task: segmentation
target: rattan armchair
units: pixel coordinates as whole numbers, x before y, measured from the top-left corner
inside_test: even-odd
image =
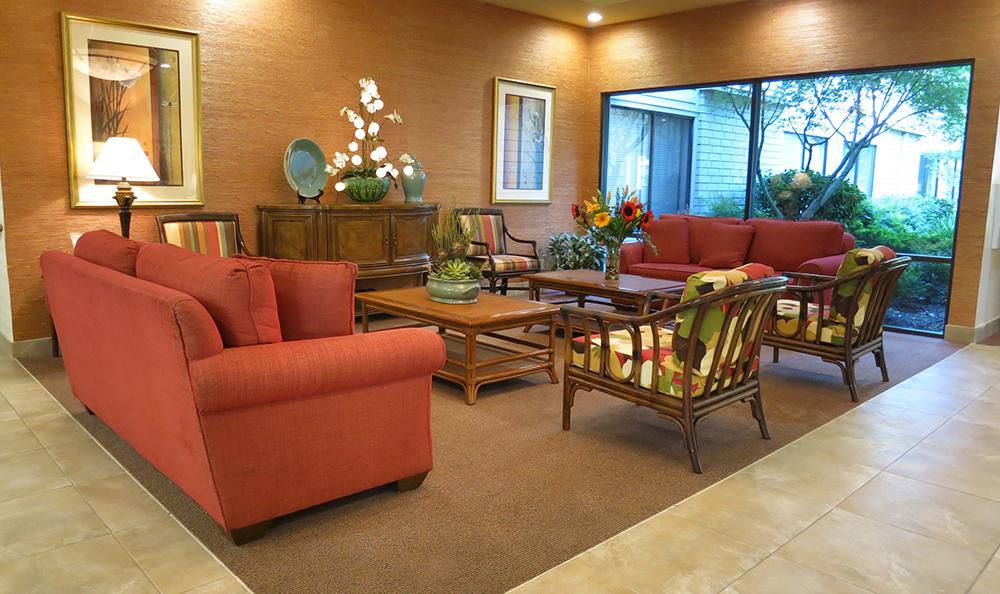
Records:
[[[569,430],[577,390],[598,391],[652,409],[661,417],[673,421],[681,430],[694,473],[702,473],[698,452],[697,425],[702,419],[725,406],[746,401],[764,439],[770,439],[758,380],[759,356],[763,329],[776,300],[788,281],[783,277],[771,277],[760,280],[748,281],[642,316],[635,316],[564,306],[562,314],[566,335],[562,429]],[[678,319],[693,320],[688,337],[699,337],[708,315],[713,316],[713,323],[721,323],[715,346],[709,348],[711,359],[704,358],[708,353],[698,349],[701,344],[676,336]],[[652,293],[648,298],[666,303],[676,302],[677,293]],[[695,370],[707,367],[715,372],[706,376]],[[582,336],[573,339],[573,329],[582,330]]]
[[[536,241],[520,239],[512,235],[507,227],[502,209],[490,208],[462,208],[456,210],[461,225],[471,233],[471,238],[468,256],[481,265],[483,275],[489,283],[490,292],[496,293],[499,285],[500,294],[507,294],[510,279],[527,274],[539,272],[541,268]],[[525,254],[513,254],[508,251],[508,241],[529,247],[530,253]]]
[[[872,353],[885,381],[889,381],[883,341],[883,323],[898,279],[910,263],[909,257],[895,257],[843,277],[798,273],[785,273],[799,284],[788,285],[788,292],[793,298],[780,300],[765,333],[763,343],[773,348],[773,360],[777,364],[781,349],[813,355],[840,368],[843,381],[848,387],[853,401],[859,401],[855,375],[855,364],[864,355]],[[843,323],[831,318],[830,311],[833,304],[845,319],[854,323]]]

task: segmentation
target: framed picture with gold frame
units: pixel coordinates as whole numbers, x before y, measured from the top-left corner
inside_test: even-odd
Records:
[[[551,202],[552,137],[555,91],[555,87],[497,77],[495,82],[492,179],[492,203],[547,203]]]
[[[62,13],[62,39],[71,207],[118,207],[115,200],[116,182],[87,177],[108,137],[128,137],[137,139],[160,181],[136,181],[131,184],[136,194],[135,206],[204,205],[201,147],[201,124],[198,34],[190,31],[105,19],[89,18]]]

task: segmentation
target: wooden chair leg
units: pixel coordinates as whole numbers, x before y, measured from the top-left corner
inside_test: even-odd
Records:
[[[887,367],[885,356],[884,348],[880,348],[874,352],[876,363],[880,369],[882,374],[882,378],[884,382],[889,382],[890,380],[888,372]]]
[[[848,359],[845,363],[844,371],[845,369],[846,382],[850,391],[852,402],[859,402],[860,398],[857,390],[855,372],[855,361],[852,359]]]
[[[681,424],[682,432],[684,437],[685,445],[688,451],[693,472],[699,475],[703,473],[702,467],[699,460],[696,430],[696,422],[693,420],[684,420]]]
[[[562,428],[566,431],[570,430],[571,426],[571,412],[574,402],[574,395],[575,389],[572,381],[566,378],[564,382],[563,399]]]
[[[773,355],[772,360],[773,358],[773,363],[779,363],[779,357],[780,349],[777,347],[772,347]]]
[[[267,520],[262,522],[245,527],[227,531],[228,538],[236,545],[239,546],[251,541],[256,540],[264,536],[272,525],[273,520]]]
[[[496,293],[497,287],[497,279],[496,277],[491,275],[488,280],[489,280],[489,292],[492,293]]]
[[[425,472],[420,474],[415,475],[398,480],[395,483],[395,490],[399,493],[413,490],[421,486],[429,473]]]
[[[505,278],[501,280],[500,287],[500,294],[506,296],[508,291],[509,279]]]
[[[758,422],[762,438],[768,440],[771,438],[767,425],[760,392],[758,391],[750,401],[751,411],[753,416]]]

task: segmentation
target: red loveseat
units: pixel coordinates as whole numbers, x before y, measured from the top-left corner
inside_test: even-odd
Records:
[[[855,238],[839,223],[828,221],[793,221],[757,218],[747,219],[685,215],[662,215],[650,224],[648,230],[657,252],[638,242],[623,244],[621,254],[621,272],[630,274],[663,279],[683,281],[696,272],[718,268],[732,268],[751,262],[769,265],[779,274],[790,271],[834,276],[845,254],[855,246]]]
[[[73,255],[52,251],[42,254],[41,263],[48,300],[74,394],[138,452],[190,496],[239,544],[263,534],[271,519],[341,497],[394,482],[399,491],[417,487],[432,467],[429,404],[431,373],[445,363],[444,341],[434,332],[411,328],[354,336],[354,283],[357,267],[348,263],[308,263],[276,260],[217,258],[162,244],[140,244],[106,232],[90,232],[79,239]]]

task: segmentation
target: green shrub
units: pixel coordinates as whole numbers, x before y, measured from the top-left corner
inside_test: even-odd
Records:
[[[755,188],[753,203],[754,216],[798,220],[802,213],[823,190],[833,181],[832,177],[823,175],[813,171],[788,170],[765,177],[766,191],[759,183]],[[834,220],[842,223],[849,229],[864,228],[871,225],[873,218],[872,205],[868,198],[854,183],[843,180],[830,200],[819,210],[814,218],[821,220]]]
[[[558,234],[554,234],[549,237],[548,244],[543,255],[551,259],[555,270],[587,269],[602,270],[606,250],[588,235],[564,232]]]
[[[730,217],[743,218],[744,214],[744,200],[727,197],[720,197],[712,199],[709,209],[709,215],[713,217]]]

